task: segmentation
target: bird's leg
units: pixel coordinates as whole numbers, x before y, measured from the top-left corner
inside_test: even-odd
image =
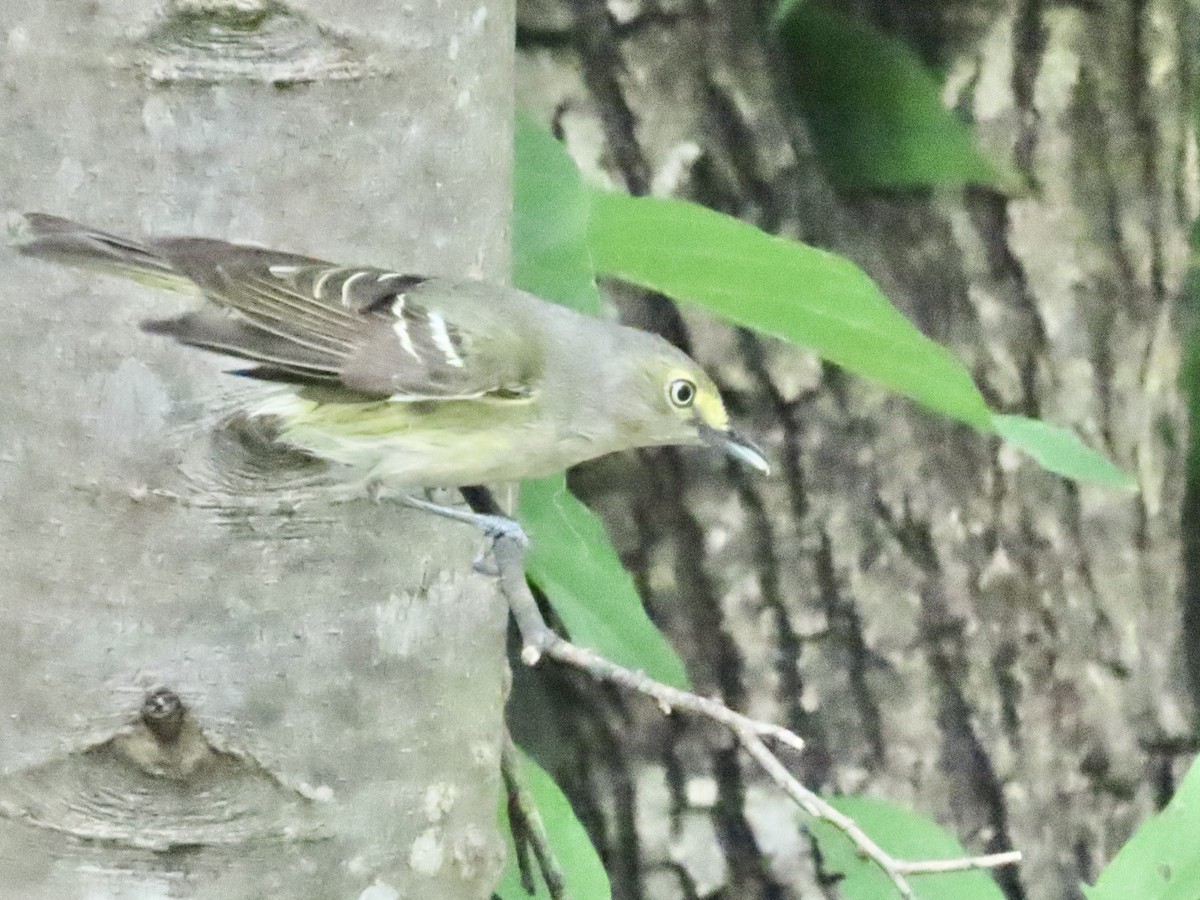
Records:
[[[528,546],[528,538],[519,523],[512,519],[502,515],[487,513],[483,514],[440,504],[408,495],[403,495],[400,499],[404,505],[432,513],[446,518],[472,525],[482,531],[485,536],[493,540],[504,538],[515,540],[523,546]]]
[[[503,540],[512,544],[522,552],[530,542],[521,525],[510,517],[503,515],[488,491],[483,488],[462,488],[463,497],[473,509],[465,509],[436,502],[429,498],[431,491],[425,490],[426,498],[422,499],[388,485],[377,479],[369,479],[365,484],[366,494],[374,503],[387,499],[393,499],[405,506],[473,526],[483,533],[489,545],[474,561],[474,568],[483,574],[495,575],[499,574],[494,567],[490,567],[483,561],[498,541]]]

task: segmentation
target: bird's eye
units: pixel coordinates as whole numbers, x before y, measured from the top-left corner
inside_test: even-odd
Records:
[[[681,378],[670,382],[667,389],[668,398],[672,405],[678,408],[686,408],[691,406],[695,398],[696,392],[696,384],[690,380]]]

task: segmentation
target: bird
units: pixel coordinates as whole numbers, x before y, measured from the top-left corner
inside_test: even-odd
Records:
[[[663,445],[708,445],[766,474],[770,468],[760,449],[733,430],[718,388],[698,363],[663,338],[613,321],[588,316],[517,289],[467,278],[421,276],[368,265],[344,265],[298,254],[203,237],[123,237],[46,213],[29,213],[21,254],[199,296],[201,304],[185,313],[141,322],[143,331],[241,361],[232,374],[288,387],[259,401],[247,414],[273,418],[279,442],[359,472],[369,481],[411,489],[460,488],[546,476],[611,452]],[[451,516],[479,522],[466,513]]]

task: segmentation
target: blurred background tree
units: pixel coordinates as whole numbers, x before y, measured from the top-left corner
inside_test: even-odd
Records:
[[[1071,429],[1136,477],[1137,493],[1071,483],[1029,464],[998,440],[926,412],[796,350],[676,307],[657,294],[620,291],[621,314],[690,349],[717,377],[747,431],[762,437],[779,469],[772,481],[756,480],[711,458],[666,449],[581,467],[570,483],[602,515],[654,618],[681,654],[698,692],[719,694],[733,707],[786,724],[811,742],[797,765],[811,787],[888,796],[934,816],[975,850],[1021,847],[1027,862],[996,876],[1008,898],[1075,897],[1146,815],[1169,798],[1193,741],[1186,646],[1196,639],[1181,612],[1180,512],[1185,490],[1186,406],[1177,382],[1182,331],[1180,297],[1197,197],[1193,97],[1194,12],[1188,3],[993,3],[526,0],[518,5],[518,104],[556,128],[587,177],[636,194],[677,194],[855,259],[911,319],[965,362],[994,412],[1033,416]],[[618,898],[790,898],[834,892],[787,805],[718,733],[675,721],[578,678],[543,669],[514,716],[522,738],[560,779],[602,853]]]

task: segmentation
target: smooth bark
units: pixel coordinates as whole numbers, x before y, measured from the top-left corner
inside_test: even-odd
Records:
[[[221,373],[229,365],[138,332],[138,320],[179,311],[187,301],[132,284],[59,269],[5,251],[0,273],[3,394],[0,398],[0,573],[0,896],[27,900],[99,896],[453,898],[487,896],[503,862],[496,818],[504,681],[504,608],[489,579],[471,573],[480,540],[471,530],[362,498],[340,503],[314,481],[346,479],[269,446],[233,412],[261,389]],[[218,2],[48,4],[19,0],[0,5],[1,203],[10,227],[26,209],[58,213],[120,232],[189,233],[253,241],[336,260],[503,279],[508,267],[512,9],[506,1],[448,0],[437,4]]]

